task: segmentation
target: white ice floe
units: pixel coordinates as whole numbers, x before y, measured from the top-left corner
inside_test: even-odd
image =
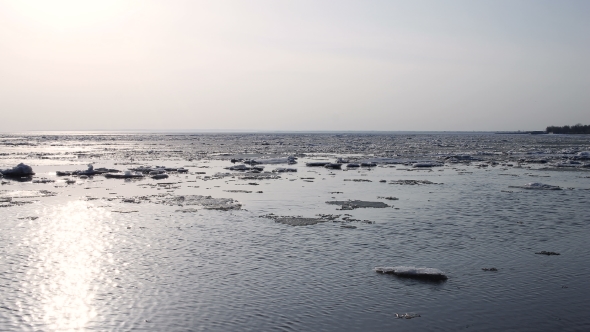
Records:
[[[541,183],[537,183],[535,182],[533,183],[528,183],[522,186],[511,186],[509,187],[517,188],[535,190],[561,190],[561,187]]]
[[[443,280],[447,279],[446,274],[442,271],[438,269],[434,268],[419,267],[409,266],[397,266],[395,267],[376,267],[374,271],[386,274],[392,274],[403,277],[416,278],[428,279],[439,280]]]

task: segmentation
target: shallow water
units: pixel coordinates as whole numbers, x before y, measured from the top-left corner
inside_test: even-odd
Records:
[[[590,139],[583,136],[464,134],[423,134],[399,135],[310,134],[78,135],[43,133],[0,136],[0,170],[23,162],[33,167],[37,178],[56,180],[46,184],[1,179],[0,197],[10,197],[11,203],[0,201],[0,283],[3,301],[0,310],[0,326],[7,331],[149,330],[154,331],[268,330],[323,331],[455,330],[590,331],[590,258],[590,209],[590,172],[583,168],[572,170],[550,166],[589,149]],[[167,180],[120,180],[94,176],[69,185],[55,171],[85,169],[87,164],[123,170],[140,165],[162,165],[189,168],[189,174],[171,173]],[[251,180],[223,168],[231,166],[230,157],[281,157],[298,155],[297,173],[282,173],[275,179]],[[243,206],[241,210],[208,210],[198,205],[177,206],[164,204],[166,195],[210,195],[214,198],[233,198]],[[407,279],[374,272],[376,266],[415,266],[441,269],[450,278],[441,282]],[[307,161],[335,161],[338,156],[355,160],[387,158],[407,164],[381,164],[377,167],[348,170],[334,170],[304,166]],[[307,226],[289,226],[261,216],[270,215],[316,218],[321,214],[341,215],[335,220]],[[393,207],[344,210],[325,202],[351,200],[382,202]],[[515,188],[534,181],[560,186],[562,190],[530,190]],[[422,170],[412,169],[412,161],[445,161],[445,166]],[[453,163],[444,158],[453,155],[469,155],[481,160]],[[428,180],[434,184],[395,184],[396,180]],[[412,319],[397,319],[395,314],[414,313],[420,316]],[[536,255],[543,250],[561,253],[556,256]],[[231,172],[231,176],[214,176],[217,172]],[[345,214],[356,221],[342,223]],[[287,165],[264,165],[269,170]]]

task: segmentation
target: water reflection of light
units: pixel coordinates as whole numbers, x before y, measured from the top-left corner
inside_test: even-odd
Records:
[[[74,331],[83,329],[92,318],[96,316],[96,310],[93,306],[93,299],[97,291],[95,280],[103,278],[102,271],[109,258],[107,252],[109,245],[106,240],[104,219],[109,218],[110,212],[82,201],[75,201],[55,208],[47,213],[34,231],[30,244],[33,248],[31,269],[27,272],[29,282],[25,285],[36,298],[31,312],[33,319],[44,326],[43,330]]]

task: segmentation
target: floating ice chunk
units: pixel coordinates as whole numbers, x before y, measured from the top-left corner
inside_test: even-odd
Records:
[[[100,173],[94,171],[94,168],[92,164],[91,164],[86,165],[88,166],[87,170],[81,171],[77,171],[77,174],[81,176],[83,175],[90,176]]]
[[[401,314],[395,313],[395,318],[400,319],[410,319],[414,318],[421,317],[420,314],[412,313],[405,313]]]
[[[310,162],[306,163],[306,166],[311,167],[323,167],[331,163],[329,162]]]
[[[236,165],[228,167],[227,167],[224,169],[235,171],[262,171],[264,170],[264,166],[254,166],[250,167],[246,165],[242,164],[238,165]]]
[[[157,169],[159,168],[157,167],[154,168],[150,167],[144,166],[140,166],[138,167],[129,169],[132,171],[140,172],[144,173],[148,173]]]
[[[161,179],[165,179],[169,177],[169,175],[164,173],[160,173],[162,174],[155,174],[151,176],[151,178],[157,180]]]
[[[440,183],[435,183],[428,180],[392,180],[388,183],[390,184],[409,185],[413,185],[432,184],[442,184]]]
[[[253,159],[244,161],[244,163],[252,165],[259,164],[297,164],[296,160],[297,158],[293,156],[288,156],[290,157],[283,158],[279,158],[259,159]]]
[[[201,205],[204,209],[217,210],[240,210],[242,205],[233,199],[229,198],[214,198],[210,196],[194,195],[184,195],[182,196],[178,196],[168,197],[162,200],[161,203],[169,205],[187,206],[188,205]]]
[[[362,164],[378,164],[376,163],[383,164],[402,164],[408,161],[407,159],[394,158],[380,157],[373,157],[375,158],[370,158],[362,160],[361,161]]]
[[[342,164],[336,163],[329,163],[324,166],[324,167],[330,169],[341,169]]]
[[[341,210],[351,210],[359,208],[385,208],[390,207],[390,206],[382,202],[375,202],[356,200],[349,200],[347,201],[328,201],[325,203],[333,205],[340,205],[341,207],[340,211]]]
[[[243,164],[239,164],[241,165],[230,166],[232,167],[226,167],[225,169],[236,171],[243,171],[250,170],[250,167],[247,166]]]
[[[569,161],[555,163],[554,166],[559,167],[578,167],[582,166],[582,163],[578,161],[571,160],[567,160]]]
[[[144,173],[145,174],[149,174],[152,172],[157,172],[157,174],[160,174],[166,172],[173,172],[184,173],[188,172],[188,169],[182,168],[174,168],[162,166],[156,166],[152,167],[144,166],[140,166],[135,168],[130,168],[131,171]]]
[[[526,189],[535,190],[561,190],[561,187],[540,183],[528,183],[522,186],[511,186],[509,187],[516,188]]]
[[[121,171],[114,169],[101,168],[95,169],[94,168],[92,164],[88,164],[88,166],[86,170],[67,171],[57,171],[56,174],[58,176],[68,176],[72,175],[85,176],[90,176],[99,175],[107,173],[116,173]]]
[[[276,216],[271,214],[271,215],[260,216],[263,217],[273,219],[275,222],[287,225],[294,226],[307,226],[314,225],[320,223],[328,222],[330,219],[320,218],[308,218],[292,216]]]
[[[409,266],[397,266],[395,267],[376,267],[374,271],[386,274],[393,274],[401,277],[416,278],[436,280],[445,280],[448,278],[444,272],[438,269],[434,268],[417,267]]]
[[[275,172],[278,173],[289,172],[297,172],[297,169],[295,168],[277,168],[271,172]]]
[[[415,168],[427,168],[444,166],[443,164],[436,162],[417,162],[419,163],[414,163],[413,166]]]
[[[108,178],[122,179],[135,178],[142,178],[145,176],[141,173],[137,172],[133,172],[129,170],[127,171],[125,171],[124,174],[111,174],[109,173],[105,174],[105,177]]]
[[[23,163],[19,163],[18,165],[10,169],[1,170],[0,173],[6,177],[28,177],[36,174],[33,171],[31,166],[26,165]]]
[[[560,255],[560,253],[554,252],[542,251],[540,252],[535,252],[535,254],[545,255],[549,256],[554,255]]]
[[[364,162],[359,165],[362,167],[375,167],[378,165],[374,162]]]

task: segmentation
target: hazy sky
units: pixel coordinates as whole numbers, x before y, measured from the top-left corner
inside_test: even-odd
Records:
[[[0,131],[33,130],[202,129],[283,130],[518,130],[544,129],[547,125],[590,124],[590,1],[500,1],[370,1],[366,0],[260,1],[163,1],[0,0]]]

